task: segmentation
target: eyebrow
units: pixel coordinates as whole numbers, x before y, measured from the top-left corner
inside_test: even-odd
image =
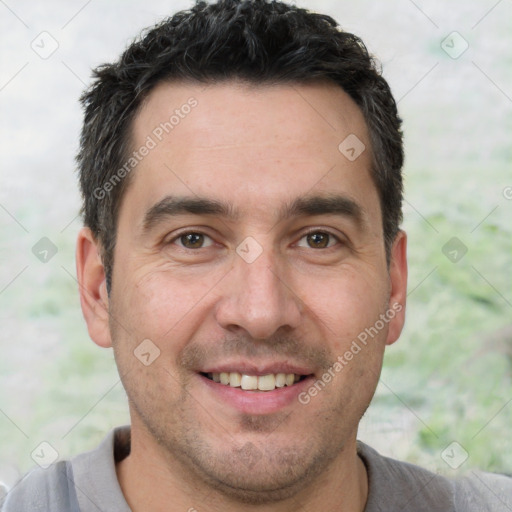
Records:
[[[200,197],[166,196],[147,211],[144,216],[143,223],[143,228],[145,232],[149,231],[161,222],[170,217],[189,214],[196,215],[217,216],[233,221],[240,219],[240,212],[230,204],[208,198]],[[343,195],[332,194],[297,198],[279,208],[277,222],[294,217],[324,215],[337,215],[351,219],[359,225],[364,224],[366,219],[366,212],[355,200]]]
[[[233,220],[237,219],[239,215],[231,205],[215,200],[199,197],[189,197],[167,196],[153,206],[145,213],[143,221],[143,227],[144,231],[149,231],[166,218],[171,217],[188,214],[218,216]]]
[[[300,216],[331,215],[336,215],[352,219],[358,224],[362,224],[366,217],[365,210],[355,200],[343,195],[332,194],[332,195],[313,196],[298,198],[286,205],[281,209],[280,216],[283,219]]]

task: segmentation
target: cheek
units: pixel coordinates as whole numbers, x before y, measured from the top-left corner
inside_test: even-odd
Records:
[[[339,269],[328,278],[308,277],[301,276],[301,287],[303,291],[300,295],[307,309],[312,312],[326,339],[332,340],[331,348],[336,357],[346,351],[351,342],[367,329],[373,326],[387,306],[388,296],[386,286],[382,284],[383,279],[374,272],[369,271],[363,272],[355,268],[348,268]],[[384,337],[388,329],[382,328],[378,338]]]
[[[126,284],[119,296],[115,297],[117,306],[116,311],[129,326],[131,331],[138,340],[148,338],[155,341],[167,339],[178,341],[182,339],[186,342],[187,337],[196,327],[196,321],[197,317],[204,319],[204,310],[208,302],[208,293],[219,279],[215,272],[200,276],[184,275],[175,269],[171,269],[162,264],[162,267],[149,269],[141,268],[129,271],[124,275],[130,275],[131,279]]]

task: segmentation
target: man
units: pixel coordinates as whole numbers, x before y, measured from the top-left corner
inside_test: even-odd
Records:
[[[103,511],[235,510],[446,511],[512,510],[512,483],[508,477],[480,473],[454,482],[406,463],[386,459],[356,439],[358,423],[370,403],[379,378],[385,346],[397,341],[404,323],[407,274],[405,233],[400,229],[403,155],[400,122],[391,92],[358,37],[338,29],[333,19],[282,3],[262,0],[221,0],[213,5],[202,2],[158,25],[132,44],[115,64],[99,67],[95,81],[82,98],[85,116],[78,159],[85,225],[77,240],[77,269],[83,313],[92,339],[101,347],[112,346],[130,405],[131,426],[114,429],[97,450],[28,474],[9,494],[2,510]]]

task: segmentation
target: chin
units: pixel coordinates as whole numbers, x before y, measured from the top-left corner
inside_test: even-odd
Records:
[[[317,476],[326,470],[336,455],[333,450],[320,452],[311,450],[311,446],[276,447],[270,443],[256,445],[249,441],[239,450],[224,451],[216,454],[209,450],[187,454],[188,462],[193,464],[196,475],[217,492],[237,502],[254,505],[275,503],[294,497]],[[263,445],[265,450],[259,449]]]

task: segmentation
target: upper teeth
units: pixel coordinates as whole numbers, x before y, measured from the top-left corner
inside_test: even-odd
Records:
[[[215,382],[234,387],[240,387],[244,390],[255,390],[268,391],[286,386],[290,386],[300,379],[300,375],[294,374],[287,374],[281,373],[258,376],[243,374],[236,372],[222,372],[220,373],[212,373],[208,374]]]

